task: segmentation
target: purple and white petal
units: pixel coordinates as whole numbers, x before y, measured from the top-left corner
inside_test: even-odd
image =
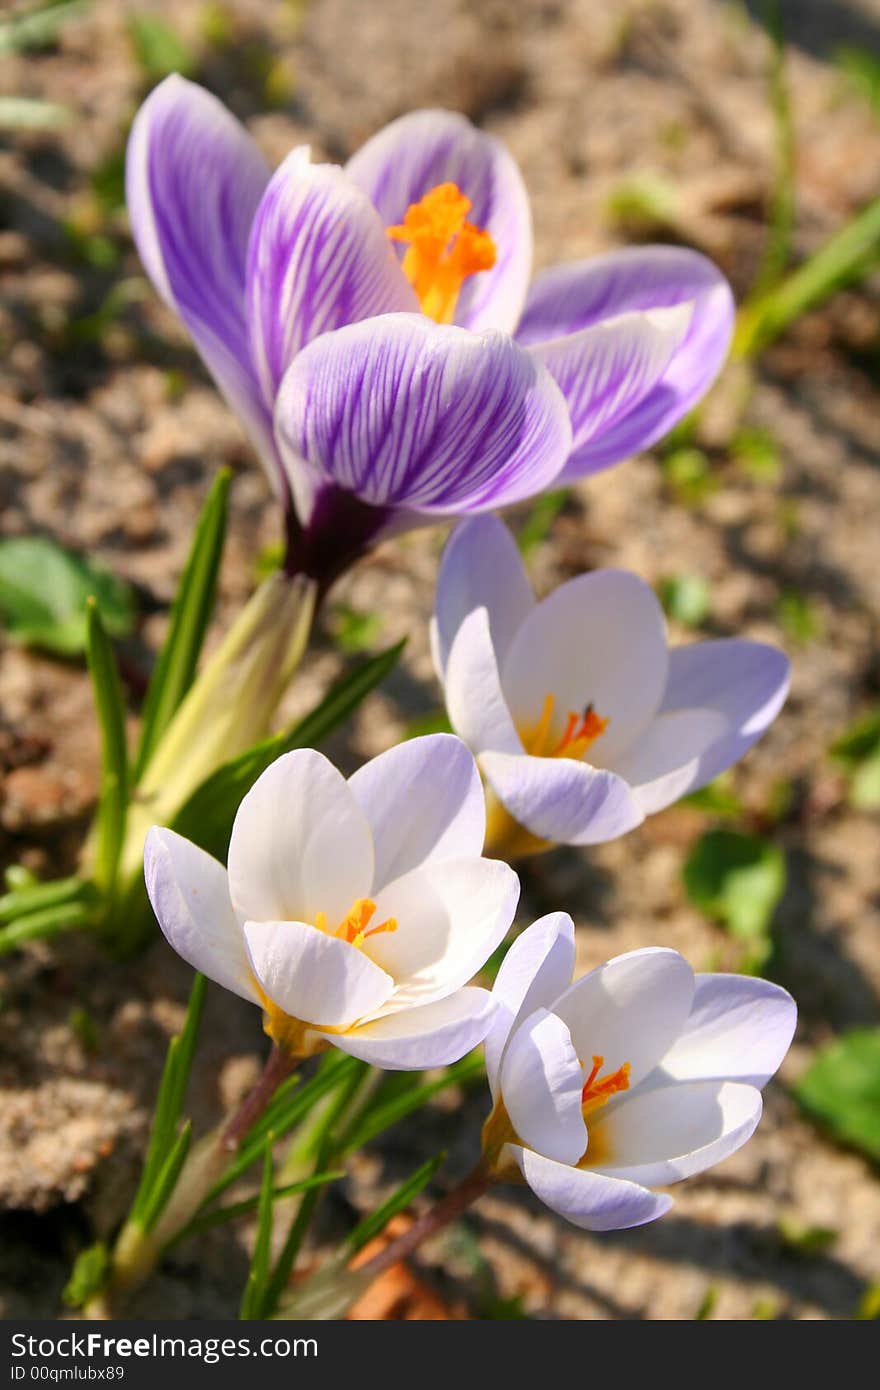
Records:
[[[369,823],[342,775],[321,753],[306,748],[284,755],[269,766],[242,800],[233,825],[228,856],[230,896],[240,914],[254,921],[314,920],[323,911],[331,930],[344,918],[357,898],[369,896],[373,880],[374,854]]]
[[[338,327],[392,311],[418,312],[418,300],[401,270],[382,223],[370,200],[334,165],[311,165],[307,150],[297,149],[290,154],[273,176],[255,213],[247,262],[246,308],[252,358],[268,409],[272,409],[281,378],[296,354],[311,340]]]
[[[363,950],[394,978],[397,987],[385,1013],[418,1006],[449,995],[470,981],[505,937],[514,918],[520,890],[518,877],[508,865],[498,860],[471,858],[456,860],[432,860],[385,887],[376,896],[375,923],[394,918],[397,929],[366,937]]]
[[[629,1080],[631,1089],[661,1061],[686,1024],[694,994],[694,975],[688,962],[676,951],[665,948],[644,948],[615,957],[573,983],[553,1005],[554,1012],[568,1025],[575,1048],[583,1061],[597,1054],[603,1058],[603,1072],[614,1071],[629,1062]],[[619,1095],[609,1102],[609,1109],[621,1103]]]
[[[347,1027],[379,1009],[394,990],[394,981],[362,952],[349,943],[300,920],[245,922],[244,934],[248,955],[254,973],[267,997],[292,1018],[321,1027]]]
[[[644,1090],[617,1098],[590,1128],[594,1137],[598,1131],[601,1159],[595,1171],[649,1186],[673,1183],[710,1168],[745,1144],[757,1127],[763,1109],[760,1090],[733,1082],[697,1081]]]
[[[614,773],[563,757],[555,758],[487,752],[480,755],[479,763],[493,791],[513,818],[538,838],[552,843],[585,845],[602,843],[627,833],[641,823],[643,815],[626,783]]]
[[[512,1029],[523,1019],[539,1008],[551,1008],[554,1001],[570,984],[575,962],[574,923],[567,913],[553,912],[535,921],[513,941],[500,967],[492,991],[498,1005],[496,1017],[486,1041],[486,1068],[494,1101],[498,1094],[498,1074],[504,1050]]]
[[[658,715],[630,748],[615,760],[615,771],[630,784],[634,797],[645,815],[653,814],[670,805],[696,787],[702,756],[729,732],[730,726],[725,716],[714,709],[688,709]]]
[[[174,74],[157,86],[141,107],[132,126],[126,158],[126,194],[133,235],[144,266],[161,297],[181,317],[223,394],[245,425],[277,488],[281,484],[272,438],[272,422],[251,363],[245,312],[245,279],[248,241],[255,213],[270,177],[269,169],[252,138],[216,96]]]
[[[701,757],[693,788],[701,787],[742,757],[776,718],[787,696],[790,677],[790,664],[784,653],[768,645],[740,639],[723,639],[697,643],[676,649],[671,652],[668,680],[661,707],[663,713],[697,706],[715,709],[729,721],[728,735],[711,744]]]
[[[791,995],[779,986],[758,978],[727,974],[698,974],[691,1012],[683,1031],[663,1058],[656,1074],[658,1085],[671,1079],[679,1081],[728,1079],[761,1088],[776,1071],[788,1051],[796,1027],[797,1007]],[[654,1085],[655,1076],[648,1079]]]
[[[476,754],[491,750],[521,757],[524,750],[502,690],[487,610],[481,607],[472,611],[462,622],[451,646],[446,668],[445,699],[450,721],[457,733]]]
[[[559,1163],[520,1146],[511,1144],[504,1147],[503,1154],[510,1157],[520,1169],[526,1182],[538,1198],[550,1209],[582,1229],[597,1231],[632,1228],[652,1221],[664,1215],[672,1205],[672,1199],[667,1194],[656,1194],[637,1184]]]
[[[686,336],[693,309],[689,303],[668,308],[629,313],[591,326],[569,336],[538,344],[531,349],[547,366],[565,396],[572,422],[573,436],[572,453],[561,476],[562,482],[578,479],[595,470],[590,465],[592,444],[599,443],[657,387]]]
[[[657,713],[666,688],[669,661],[663,612],[650,586],[628,571],[609,569],[584,574],[561,585],[537,606],[518,629],[501,672],[502,685],[517,728],[538,725],[548,691],[554,695],[553,733],[561,737],[568,711],[581,711],[591,703],[598,715],[610,721],[607,729],[588,751],[590,762],[603,769],[616,767],[616,758],[633,743]]]
[[[276,434],[286,463],[294,473],[303,457],[315,473],[372,506],[405,508],[433,516],[492,509],[531,496],[549,485],[563,466],[570,446],[570,427],[564,400],[548,371],[504,334],[475,334],[414,315],[392,314],[345,327],[314,341],[298,355],[282,381],[276,408]]]
[[[456,527],[445,548],[438,573],[432,634],[437,673],[443,680],[450,647],[463,621],[474,608],[483,607],[487,610],[496,660],[502,664],[515,633],[535,605],[534,595],[516,544],[508,528],[497,518],[487,515],[467,519]]]
[[[709,260],[690,249],[668,246],[653,246],[621,250],[583,262],[554,268],[535,278],[517,335],[520,342],[530,345],[576,332],[601,321],[630,311],[663,308],[688,303],[694,307],[688,331],[659,382],[614,428],[583,448],[579,460],[580,475],[594,472],[651,445],[685,415],[707,391],[727,357],[734,321],[734,301],[727,281]]]
[[[528,196],[514,160],[498,140],[474,128],[463,115],[440,110],[424,110],[400,117],[368,140],[346,165],[346,174],[370,197],[386,227],[402,223],[408,207],[440,184],[452,181],[473,203],[468,219],[493,237],[497,257],[495,266],[468,279],[461,290],[455,322],[470,329],[497,328],[512,333],[519,321],[531,273],[532,233]]]
[[[259,1002],[245,948],[242,927],[231,905],[227,873],[224,866],[204,851],[171,830],[153,826],[147,837],[144,852],[144,867],[147,892],[160,926],[171,947],[194,968],[219,984],[251,1002]]]
[[[518,1138],[527,1146],[562,1163],[577,1163],[587,1148],[587,1132],[582,1112],[583,1069],[573,1046],[568,1028],[558,1017],[544,1009],[538,1009],[513,1031],[501,1065],[500,1088],[506,1110]]]
[[[495,1008],[491,994],[483,989],[467,987],[437,1001],[388,1015],[362,1025],[350,1032],[332,1036],[330,1041],[342,1050],[375,1066],[396,1070],[419,1070],[449,1065],[458,1060],[482,1042],[491,1024]]]
[[[350,778],[348,784],[371,826],[375,853],[373,896],[394,879],[429,861],[481,856],[485,832],[485,801],[478,769],[467,746],[452,735],[438,734],[409,740],[368,761]]]

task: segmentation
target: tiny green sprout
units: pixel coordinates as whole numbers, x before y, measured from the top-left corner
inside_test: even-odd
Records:
[[[712,1317],[718,1301],[719,1294],[719,1290],[718,1286],[710,1283],[707,1287],[694,1316],[694,1320],[707,1320]]]
[[[93,1053],[98,1050],[100,1043],[100,1033],[97,1025],[87,1010],[80,1005],[71,1010],[68,1021],[71,1029],[83,1049],[87,1053]]]
[[[813,1257],[823,1254],[833,1246],[838,1239],[839,1233],[835,1228],[809,1224],[790,1214],[782,1214],[777,1223],[777,1234],[784,1247],[793,1254],[804,1257]]]
[[[339,603],[332,609],[331,628],[333,639],[343,652],[353,654],[360,653],[372,647],[380,635],[382,627],[382,619],[379,613],[359,610],[347,604]]]
[[[709,614],[711,606],[711,594],[708,584],[701,576],[694,574],[669,575],[660,581],[659,596],[665,611],[669,617],[687,627],[699,627],[705,620]]]
[[[686,505],[695,506],[703,502],[717,487],[717,481],[713,476],[708,456],[700,449],[687,447],[675,450],[665,455],[662,462],[663,473],[666,481],[678,499]]]
[[[743,427],[734,437],[731,443],[731,451],[734,461],[756,481],[770,483],[776,482],[780,477],[781,463],[775,439],[769,430],[757,427]]]
[[[777,604],[777,615],[780,625],[788,638],[797,644],[806,645],[822,636],[824,628],[823,615],[815,602],[798,590],[788,589],[780,594]]]

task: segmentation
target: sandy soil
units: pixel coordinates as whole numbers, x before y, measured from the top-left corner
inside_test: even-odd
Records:
[[[849,810],[826,752],[831,739],[878,694],[880,415],[876,370],[880,299],[876,283],[806,318],[763,361],[745,410],[746,424],[770,430],[782,461],[778,479],[758,481],[729,457],[739,382],[728,376],[702,426],[717,486],[697,507],[681,504],[652,457],[639,458],[577,490],[532,560],[540,588],[594,564],[629,565],[652,582],[687,569],[712,585],[706,635],[744,634],[785,644],[794,659],[793,696],[775,728],[734,777],[749,812],[762,818],[781,779],[791,784],[791,805],[773,832],[787,851],[791,883],[778,913],[773,973],[800,1001],[800,1029],[755,1141],[717,1170],[680,1188],[672,1214],[652,1228],[598,1238],[575,1232],[512,1189],[484,1201],[468,1224],[479,1246],[455,1231],[425,1251],[421,1265],[452,1304],[485,1316],[492,1298],[519,1298],[527,1315],[544,1318],[692,1318],[711,1289],[716,1317],[848,1318],[880,1273],[880,1187],[865,1162],[822,1139],[801,1117],[788,1091],[819,1043],[849,1025],[878,1022],[880,923],[876,819]],[[169,14],[198,57],[197,76],[223,94],[274,160],[305,139],[320,157],[342,158],[383,122],[414,106],[456,106],[510,143],[533,197],[539,263],[584,256],[634,235],[608,209],[623,180],[649,172],[676,191],[662,233],[707,250],[745,293],[760,256],[774,157],[766,40],[743,7],[696,0],[597,6],[586,0],[314,2],[308,5],[227,2],[231,42],[219,49],[204,40],[204,5],[177,0],[139,7]],[[137,586],[145,619],[127,654],[137,664],[157,645],[200,501],[218,464],[236,468],[217,633],[251,588],[258,551],[277,537],[278,518],[261,473],[175,322],[143,284],[120,212],[100,220],[91,179],[117,153],[145,83],[126,33],[126,4],[98,0],[47,52],[4,60],[7,90],[71,105],[77,120],[65,131],[0,138],[0,525],[4,534],[46,532],[98,556]],[[189,976],[161,942],[133,966],[111,966],[91,942],[72,939],[0,961],[0,1316],[54,1315],[73,1254],[120,1218],[132,1191],[166,1039],[180,1019]],[[84,671],[6,646],[0,650],[0,857],[52,875],[73,866],[96,792],[97,747]],[[660,942],[682,949],[698,967],[736,964],[736,946],[684,901],[680,865],[706,817],[677,807],[625,840],[585,855],[561,850],[526,867],[522,921],[557,906],[575,914],[583,968],[629,947]],[[840,44],[880,47],[880,4],[784,4],[798,158],[796,250],[805,254],[877,191],[880,125],[831,64]],[[379,642],[410,636],[405,663],[331,751],[348,767],[389,745],[408,721],[438,708],[425,633],[441,536],[427,533],[384,547],[339,587],[338,601],[382,614]],[[448,1100],[362,1155],[324,1209],[324,1240],[436,1147],[449,1146],[451,1175],[471,1161],[484,1099],[480,1093]],[[246,1233],[217,1233],[175,1255],[134,1311],[180,1317],[234,1315],[246,1268]],[[210,999],[192,1102],[205,1124],[253,1079],[263,1047],[258,1018],[216,990]],[[307,704],[343,660],[326,632],[302,673],[290,707]],[[817,633],[799,645],[779,624],[779,596],[795,589],[812,604]],[[62,226],[107,233],[122,256],[112,268],[85,264]],[[801,1255],[778,1233],[779,1218],[838,1232],[823,1254]],[[127,304],[97,336],[82,329],[120,279],[129,287]],[[97,1034],[90,1040],[76,1011],[86,1010]]]

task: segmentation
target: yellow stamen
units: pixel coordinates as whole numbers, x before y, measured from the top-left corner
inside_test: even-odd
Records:
[[[379,933],[396,931],[398,926],[396,919],[390,918],[367,931],[368,925],[376,910],[375,901],[365,898],[355,900],[352,907],[332,934],[337,937],[359,948],[367,938]],[[324,932],[328,930],[326,913],[319,911],[315,917],[315,927]]]
[[[413,287],[425,314],[440,323],[452,323],[462,284],[469,276],[492,268],[496,261],[496,246],[490,234],[466,220],[473,203],[452,181],[436,186],[408,208],[402,224],[387,228],[388,238],[408,245],[401,267]]]
[[[565,757],[579,760],[592,744],[605,732],[610,720],[597,715],[591,703],[581,714],[569,711],[565,728],[561,737],[554,745],[548,747],[555,701],[551,692],[545,698],[541,716],[535,728],[522,734],[523,744],[527,752],[534,756]]]
[[[582,1091],[582,1106],[584,1118],[604,1106],[613,1095],[629,1089],[631,1065],[627,1061],[613,1073],[606,1077],[599,1076],[605,1058],[600,1055],[593,1055],[593,1066]]]

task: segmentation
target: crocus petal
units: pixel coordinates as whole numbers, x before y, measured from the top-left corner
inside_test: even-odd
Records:
[[[497,518],[487,515],[467,519],[456,527],[445,548],[438,573],[432,638],[438,675],[443,679],[450,647],[464,619],[475,608],[484,607],[488,614],[493,646],[498,663],[503,663],[514,634],[536,603],[519,551],[508,528]]]
[[[334,165],[310,165],[307,149],[294,150],[273,176],[257,209],[250,238],[247,272],[247,314],[253,360],[267,405],[272,408],[280,380],[296,353],[317,336],[346,324],[391,311],[418,312],[418,302],[401,270],[378,214],[367,197]]]
[[[568,1025],[577,1054],[585,1061],[596,1054],[604,1059],[602,1072],[615,1071],[625,1063],[630,1065],[629,1082],[632,1089],[664,1057],[674,1040],[680,1035],[689,1014],[694,993],[694,975],[688,963],[678,952],[664,948],[645,948],[615,957],[572,984],[553,1005],[553,1011]],[[620,1102],[611,1100],[610,1107]]]
[[[734,322],[734,304],[729,285],[714,265],[704,257],[688,249],[668,246],[654,246],[622,250],[584,262],[555,268],[535,278],[517,335],[520,342],[532,344],[578,332],[595,323],[630,311],[663,308],[686,303],[694,306],[688,331],[660,380],[613,428],[579,450],[578,470],[581,476],[606,467],[657,441],[705,394],[726,359]]]
[[[366,142],[347,164],[345,173],[371,198],[386,226],[401,224],[408,207],[441,183],[453,182],[473,202],[468,220],[491,235],[496,247],[496,263],[491,270],[479,272],[463,284],[454,321],[470,329],[497,328],[512,332],[520,317],[531,271],[532,235],[528,197],[516,164],[500,142],[473,127],[463,115],[439,110],[425,110],[399,118]]]
[[[498,1094],[498,1074],[504,1050],[512,1029],[522,1020],[539,1008],[550,1008],[553,1002],[569,986],[575,962],[574,925],[570,915],[555,911],[537,920],[516,938],[507,952],[497,974],[492,993],[499,1007],[485,1045],[487,1073],[494,1101]]]
[[[587,1147],[587,1132],[582,1113],[583,1070],[571,1041],[569,1030],[559,1018],[540,1008],[514,1030],[505,1053],[501,1069],[501,1094],[514,1131],[525,1144],[548,1157],[563,1163],[576,1163]]]
[[[349,779],[349,786],[370,824],[375,852],[373,892],[428,861],[481,856],[485,831],[485,802],[479,773],[470,751],[459,739],[445,733],[409,740],[370,760]]]
[[[593,325],[574,334],[535,345],[531,350],[546,364],[563,393],[569,409],[573,431],[572,453],[559,480],[575,480],[593,471],[591,445],[600,442],[658,386],[687,333],[692,311],[689,303],[670,308],[631,313]]]
[[[259,1002],[245,948],[241,925],[232,909],[225,867],[204,851],[171,830],[153,826],[147,837],[144,852],[144,863],[147,892],[160,926],[173,949],[194,968],[224,987],[252,1002]]]
[[[344,918],[356,898],[369,896],[373,878],[373,849],[369,823],[343,777],[322,754],[304,748],[280,757],[261,775],[241,803],[233,825],[228,858],[230,890],[233,903],[242,915],[256,921],[313,920],[323,911],[331,930]]]
[[[628,571],[607,569],[584,574],[561,585],[536,607],[518,630],[501,672],[502,685],[518,728],[538,724],[548,692],[554,694],[554,718],[560,737],[568,711],[581,711],[592,702],[598,715],[610,721],[607,729],[588,751],[592,765],[613,769],[617,757],[634,742],[658,711],[667,682],[668,653],[662,609],[650,586]]]
[[[490,1027],[495,1007],[491,994],[483,989],[467,987],[437,1001],[388,1015],[362,1025],[350,1032],[332,1036],[331,1041],[342,1050],[375,1066],[395,1070],[419,1070],[450,1065],[480,1044]]]
[[[133,235],[142,261],[159,294],[181,317],[220,388],[248,430],[275,483],[280,482],[272,438],[271,412],[266,409],[250,359],[245,313],[245,268],[251,224],[271,174],[253,139],[215,96],[174,74],[155,88],[138,112],[133,125],[126,157],[126,194]]]
[[[542,491],[562,468],[570,446],[570,424],[562,395],[547,370],[503,333],[474,334],[415,315],[391,314],[340,329],[314,341],[298,355],[282,381],[276,408],[276,435],[290,473],[295,474],[303,457],[315,474],[378,508],[404,508],[430,516],[491,509]]]
[[[386,1005],[385,1013],[413,1007],[451,994],[472,979],[504,938],[513,920],[520,892],[518,876],[502,861],[474,858],[458,860],[432,860],[385,887],[375,896],[377,925],[393,917],[398,927],[392,932],[380,932],[366,938],[363,950],[396,980],[395,996]]]
[[[244,927],[246,946],[253,971],[268,998],[293,1018],[321,1027],[347,1027],[379,1009],[393,991],[394,981],[362,952],[347,942],[300,921],[249,922]]]
[[[658,715],[630,748],[615,760],[615,771],[630,784],[635,799],[645,815],[652,814],[671,804],[693,789],[697,783],[703,754],[728,733],[730,727],[727,718],[715,709],[689,709]]]
[[[782,652],[768,645],[739,639],[724,639],[697,643],[676,649],[670,654],[668,682],[661,706],[663,713],[695,706],[714,708],[728,720],[729,733],[709,746],[703,755],[693,784],[694,788],[704,785],[740,758],[765,731],[779,713],[787,695],[790,675],[790,663]]]
[[[682,1081],[729,1079],[761,1088],[775,1072],[786,1054],[794,1033],[797,1017],[796,1005],[789,993],[777,985],[757,978],[726,974],[699,974],[690,1015],[681,1034],[664,1057],[656,1073],[644,1083],[673,1079]]]
[[[492,789],[513,818],[538,838],[552,843],[586,845],[606,842],[627,833],[640,823],[643,816],[626,783],[613,772],[600,770],[572,759],[485,752],[478,760]]]
[[[708,1169],[738,1149],[752,1136],[760,1118],[762,1106],[761,1092],[750,1086],[728,1082],[700,1081],[655,1088],[620,1098],[616,1105],[599,1114],[598,1123],[589,1128],[601,1131],[601,1161],[596,1171],[651,1186],[672,1183]]]
[[[518,1145],[506,1145],[504,1153],[517,1163],[528,1186],[547,1207],[582,1229],[600,1231],[631,1228],[648,1223],[665,1214],[673,1203],[667,1194],[655,1194],[631,1181],[624,1181],[559,1163]]]
[[[487,610],[481,607],[473,611],[465,617],[452,644],[447,663],[445,689],[446,705],[453,728],[476,754],[490,749],[521,756],[524,750],[507,705],[501,685]]]

